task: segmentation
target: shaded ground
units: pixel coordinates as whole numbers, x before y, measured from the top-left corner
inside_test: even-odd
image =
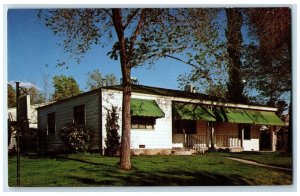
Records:
[[[220,154],[214,153],[209,153],[204,155],[184,156],[141,156],[133,157],[132,161],[134,168],[130,171],[122,171],[118,169],[118,158],[104,157],[100,157],[96,154],[84,154],[62,155],[54,157],[44,157],[40,158],[22,157],[21,162],[21,186],[55,187],[68,186],[190,186],[237,185],[287,185],[292,183],[292,172],[273,170],[245,164],[231,160],[224,159]],[[16,164],[16,158],[12,156],[9,160],[9,186],[16,186],[15,170]]]

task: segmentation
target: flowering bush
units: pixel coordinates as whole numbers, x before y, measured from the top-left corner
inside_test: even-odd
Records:
[[[89,143],[91,137],[94,132],[93,130],[85,125],[81,124],[76,124],[71,123],[67,124],[59,130],[59,133],[58,133],[63,142],[70,147],[70,149],[74,152],[82,152],[87,150],[88,148],[88,141]]]

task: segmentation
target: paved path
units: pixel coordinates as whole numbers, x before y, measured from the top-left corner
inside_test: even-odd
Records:
[[[281,167],[269,165],[260,163],[253,161],[243,159],[231,157],[223,157],[225,158],[241,162],[248,164],[254,165],[257,166],[265,167],[275,169],[283,170],[288,171],[292,171],[292,169],[288,168]]]

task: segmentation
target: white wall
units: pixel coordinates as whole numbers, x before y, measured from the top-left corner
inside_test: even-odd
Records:
[[[259,139],[251,139],[249,140],[244,140],[243,143],[243,150],[246,151],[259,151]]]
[[[171,115],[172,111],[172,103],[170,98],[154,95],[149,95],[134,93],[132,93],[132,98],[155,100],[158,105],[162,110],[165,114],[165,118],[157,118],[156,123],[153,129],[131,129],[131,149],[138,149],[140,145],[145,145],[146,149],[172,149],[172,119]],[[105,146],[106,131],[105,129],[107,110],[112,105],[119,107],[118,114],[119,112],[119,125],[121,130],[122,123],[121,120],[122,92],[118,91],[109,90],[105,89],[102,93],[102,114],[103,146]]]

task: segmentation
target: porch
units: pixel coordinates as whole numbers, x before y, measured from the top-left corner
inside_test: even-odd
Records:
[[[218,149],[227,149],[231,152],[235,151],[241,151],[243,150],[242,145],[241,138],[240,140],[237,136],[231,135],[214,135],[213,137],[213,141],[210,136],[195,134],[173,134],[173,148],[181,148],[185,147],[194,149],[195,151],[200,152],[207,150],[211,147],[212,147],[212,141],[213,143],[215,148]]]

